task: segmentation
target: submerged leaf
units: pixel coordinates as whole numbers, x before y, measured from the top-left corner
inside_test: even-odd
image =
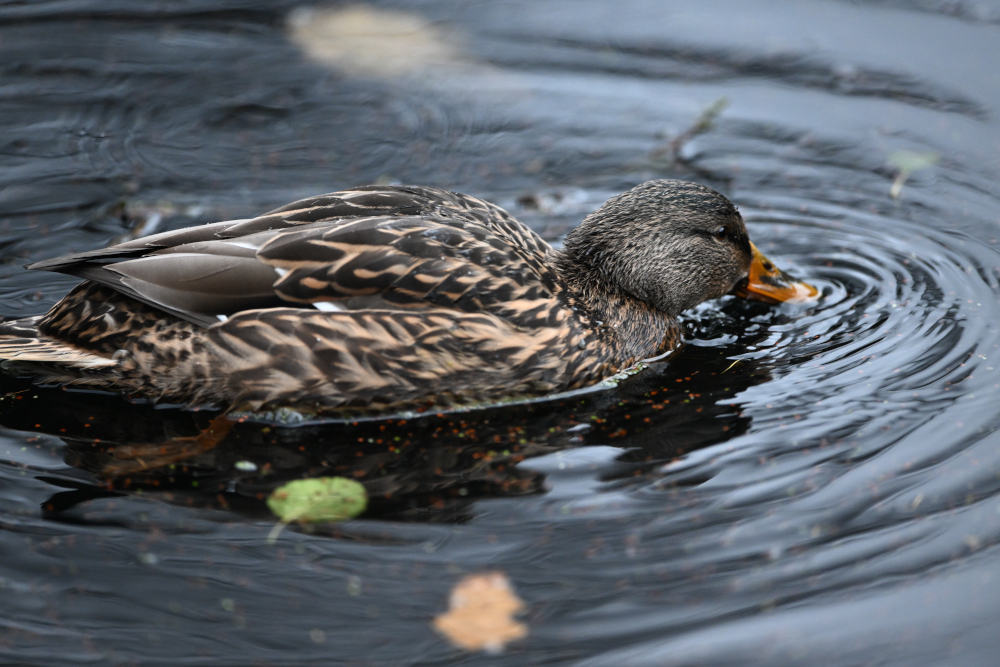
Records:
[[[354,517],[362,513],[367,505],[367,495],[363,485],[355,481],[340,477],[323,477],[310,479],[294,480],[274,490],[267,501],[268,506],[285,524],[295,521],[306,522],[339,521]]]
[[[499,572],[466,576],[456,585],[451,594],[449,611],[435,618],[434,627],[456,645],[469,651],[482,650],[492,653],[498,653],[511,641],[525,637],[528,633],[527,626],[514,620],[513,616],[523,610],[524,604],[514,593],[506,576]]]

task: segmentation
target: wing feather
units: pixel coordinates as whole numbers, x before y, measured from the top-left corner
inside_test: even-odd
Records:
[[[55,271],[94,281],[200,326],[209,326],[223,318],[248,309],[316,303],[318,309],[417,308],[449,308],[467,312],[488,311],[520,326],[539,324],[542,303],[549,303],[562,288],[557,276],[545,265],[549,245],[500,208],[482,200],[434,188],[399,186],[365,186],[300,200],[252,219],[228,221],[162,233],[102,249],[36,263],[28,268]]]

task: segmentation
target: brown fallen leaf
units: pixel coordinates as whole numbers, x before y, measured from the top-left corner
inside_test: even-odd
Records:
[[[514,620],[513,616],[524,609],[524,604],[514,593],[506,576],[499,571],[466,576],[455,586],[450,597],[450,610],[436,617],[433,623],[434,627],[458,647],[471,651],[483,650],[490,653],[500,653],[507,643],[528,636],[528,627]]]

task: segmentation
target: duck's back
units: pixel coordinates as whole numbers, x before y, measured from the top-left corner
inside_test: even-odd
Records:
[[[409,402],[433,395],[485,396],[513,391],[546,391],[587,382],[606,370],[606,362],[585,353],[587,328],[561,298],[564,286],[546,260],[551,249],[541,238],[501,209],[481,200],[433,188],[369,186],[301,200],[253,219],[223,222],[160,234],[30,266],[81,277],[86,280],[43,317],[8,325],[0,334],[0,358],[57,366],[61,374],[159,399],[259,406],[278,404],[335,405]]]

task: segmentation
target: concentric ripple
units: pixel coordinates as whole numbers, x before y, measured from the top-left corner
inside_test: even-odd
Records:
[[[975,400],[975,390],[993,386],[998,377],[993,374],[1000,319],[996,276],[991,273],[1000,258],[994,251],[962,236],[934,233],[882,218],[863,222],[815,223],[794,227],[794,233],[777,223],[755,225],[767,238],[773,238],[777,253],[798,256],[800,269],[824,291],[821,302],[809,310],[767,327],[769,336],[759,349],[742,355],[768,365],[777,377],[756,395],[753,389],[739,400],[750,410],[762,401],[774,407],[757,424],[758,428],[797,414],[801,425],[788,428],[800,439],[810,438],[810,429],[819,429],[828,439],[852,423],[874,425],[899,435],[899,429],[932,413],[940,419],[943,409],[961,400]],[[959,419],[954,428],[964,428]]]
[[[771,378],[727,400],[752,422],[747,433],[664,466],[650,480],[627,484],[645,504],[649,520],[632,539],[649,550],[639,588],[678,590],[673,608],[640,603],[616,624],[615,638],[632,637],[630,649],[602,653],[589,664],[692,664],[707,644],[734,661],[748,652],[767,652],[766,632],[807,637],[812,645],[835,641],[837,625],[894,604],[865,594],[904,575],[919,576],[944,564],[974,558],[983,549],[1000,541],[1000,452],[995,404],[1000,374],[996,371],[1000,338],[997,270],[1000,254],[962,235],[930,231],[900,221],[830,208],[825,217],[751,212],[751,233],[767,254],[823,291],[819,303],[758,311],[737,337],[717,335],[749,314],[745,305],[732,301],[699,309],[691,323],[693,346],[720,346],[740,362],[766,369]],[[804,600],[832,596],[841,599],[850,592],[857,598],[852,608],[827,604],[829,624],[794,611]],[[574,632],[604,634],[598,621],[612,611],[601,609],[575,620]],[[740,619],[765,607],[777,612],[751,633]],[[608,577],[635,575],[635,563],[603,562]],[[924,612],[906,608],[912,623],[937,623],[932,606]],[[957,625],[984,612],[973,605],[948,620]],[[679,629],[691,630],[684,640],[669,637]],[[928,584],[927,596],[942,596],[944,591]]]

